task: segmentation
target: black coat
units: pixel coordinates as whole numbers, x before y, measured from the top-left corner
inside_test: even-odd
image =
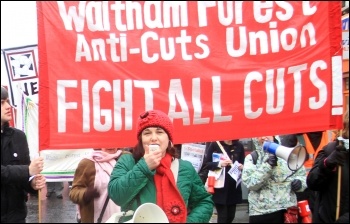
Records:
[[[26,202],[28,193],[35,193],[36,191],[31,188],[29,180],[29,167],[30,161],[29,150],[27,140],[24,132],[14,128],[8,127],[8,123],[4,128],[2,126],[1,139],[1,223],[20,222],[25,222],[27,211]]]
[[[225,170],[226,174],[225,175],[225,183],[223,188],[215,188],[215,191],[213,195],[213,199],[214,203],[224,205],[230,205],[242,203],[242,194],[241,183],[236,187],[236,182],[228,173],[231,167],[227,166]],[[220,142],[228,155],[233,162],[237,161],[242,164],[244,163],[245,154],[244,152],[244,148],[243,144],[236,140],[232,142],[232,145],[228,145],[221,141]],[[223,153],[216,142],[212,142],[208,147],[207,152],[206,159],[204,163],[208,168],[210,170],[215,170],[218,166],[218,162],[212,162],[212,153]]]
[[[330,170],[324,166],[324,159],[328,157],[332,153],[336,146],[336,142],[331,142],[322,149],[318,154],[314,165],[310,171],[307,180],[307,184],[309,189],[316,191],[316,198],[314,210],[312,217],[314,223],[334,223],[335,221],[337,198],[338,174],[338,170],[334,171]],[[338,222],[344,222],[349,223],[349,155],[347,158],[345,165],[341,169],[341,180],[340,207],[339,218]]]

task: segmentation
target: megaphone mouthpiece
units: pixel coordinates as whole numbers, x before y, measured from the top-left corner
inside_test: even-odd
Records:
[[[271,142],[265,141],[263,145],[263,150],[273,154],[276,155],[276,151],[279,146],[279,145],[273,142]]]

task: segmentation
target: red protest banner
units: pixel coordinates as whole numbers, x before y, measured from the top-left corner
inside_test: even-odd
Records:
[[[175,143],[197,142],[311,131],[338,128],[334,119],[342,114],[341,64],[341,2],[305,2],[206,1],[155,1],[145,2],[127,1],[97,2],[75,1],[37,2],[38,15],[40,91],[39,98],[39,149],[117,147],[132,146],[136,143],[135,128],[138,115],[148,109],[164,110],[173,120],[175,127]]]

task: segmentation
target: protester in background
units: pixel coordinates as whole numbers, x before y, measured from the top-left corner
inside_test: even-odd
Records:
[[[245,156],[243,144],[237,140],[226,140],[220,142],[228,156],[227,160],[221,160],[218,162],[213,162],[212,158],[214,152],[224,156],[219,146],[216,142],[212,142],[212,144],[209,144],[206,159],[203,163],[209,170],[214,170],[222,167],[226,167],[225,172],[225,182],[223,188],[215,188],[213,196],[213,201],[214,201],[217,213],[217,223],[230,223],[234,220],[236,211],[236,204],[242,203],[242,194],[241,183],[236,187],[236,180],[234,180],[229,173],[231,166],[236,160],[239,164],[238,170],[242,170]]]
[[[61,199],[63,198],[62,194],[64,187],[64,183],[62,182],[47,182],[47,192],[46,197],[49,198],[50,198],[52,194],[56,194],[56,198]]]
[[[298,142],[305,147],[307,151],[307,155],[306,160],[304,164],[305,171],[307,176],[312,167],[315,159],[319,151],[326,145],[331,141],[332,141],[335,135],[332,131],[314,131],[316,132],[299,133],[286,135],[282,136],[282,145],[287,147],[291,147]],[[311,190],[307,187],[303,192],[297,192],[297,201],[307,200],[312,214],[314,209],[315,192]]]
[[[306,176],[305,169],[300,168],[296,171],[292,171],[289,169],[286,161],[282,159],[278,159],[275,154],[271,154],[263,150],[263,142],[268,141],[273,142],[273,136],[267,136],[252,139],[255,146],[258,157],[255,165],[251,154],[249,154],[245,157],[244,166],[242,177],[243,184],[247,187],[249,191],[248,195],[249,209],[249,223],[284,223],[284,214],[287,208],[293,206],[297,206],[297,200],[295,192],[303,191],[306,187]]]
[[[306,174],[307,176],[312,167],[319,151],[326,145],[330,142],[334,140],[334,134],[333,132],[329,130],[324,130],[326,131],[321,131],[302,133],[297,134],[297,136],[299,140],[305,147],[307,151],[307,158],[304,164],[304,166],[306,170]],[[314,210],[314,206],[315,196],[317,194],[308,188],[307,188],[303,191],[305,192],[300,193],[299,198],[301,200],[308,200],[311,212],[312,214]]]
[[[296,134],[288,134],[286,135],[282,135],[280,136],[281,142],[280,144],[283,146],[288,147],[294,147],[298,145],[298,139]]]
[[[313,223],[349,223],[349,110],[347,110],[343,117],[343,129],[341,135],[337,140],[326,145],[318,154],[315,160],[315,162],[307,177],[307,184],[310,189],[316,191],[316,194],[314,210],[312,217]],[[337,209],[339,209],[338,213],[340,217],[336,218]],[[340,183],[338,180],[340,174]],[[339,206],[338,207],[338,199],[339,200]]]
[[[298,144],[298,139],[297,134],[287,134],[289,135],[284,135],[280,136],[281,138],[281,145],[286,147],[293,148],[297,146]],[[309,193],[305,192],[307,188],[304,191],[300,192],[295,192],[297,198],[297,202],[305,200],[308,200],[308,194]],[[300,216],[298,216],[298,223],[302,223],[302,217]],[[305,167],[302,168],[305,169]]]
[[[203,157],[203,162],[200,169],[199,170],[198,174],[201,179],[203,183],[204,184],[205,184],[207,179],[209,170],[207,164],[206,166],[206,161],[208,161],[208,151],[210,144],[214,143],[212,142],[207,142],[203,143],[205,144],[205,149]]]
[[[1,223],[24,223],[27,215],[27,209],[26,202],[28,199],[28,193],[35,194],[37,190],[41,189],[45,187],[46,180],[44,176],[39,173],[43,170],[44,163],[43,158],[39,157],[30,162],[30,157],[28,143],[24,132],[18,129],[9,126],[9,122],[12,118],[11,111],[11,106],[8,97],[8,91],[1,85]]]
[[[110,200],[108,196],[107,189],[110,178],[110,175],[118,159],[122,152],[122,150],[117,148],[103,148],[99,149],[94,149],[91,156],[81,159],[75,172],[71,192],[70,190],[69,196],[72,202],[78,205],[77,220],[80,216],[81,223],[96,223],[102,212],[103,212],[101,222],[105,222],[112,214],[120,211],[120,207]],[[103,207],[107,199],[108,199],[108,203],[103,211]]]
[[[313,132],[301,133],[297,134],[298,139],[301,135],[302,137],[300,140],[304,141],[303,146],[304,144],[307,151],[307,158],[304,164],[307,173],[310,171],[314,163],[315,158],[316,158],[319,151],[326,145],[334,140],[334,133],[331,131],[315,131],[317,132]]]
[[[174,148],[176,149],[176,154],[180,156],[178,157],[181,158],[182,146],[182,144],[174,144]]]
[[[191,163],[185,160],[179,159],[172,142],[174,134],[173,125],[170,119],[164,112],[156,110],[151,110],[142,113],[138,119],[137,126],[137,135],[138,142],[131,154],[122,154],[112,173],[108,188],[109,196],[113,201],[121,206],[123,211],[130,210],[135,210],[140,205],[147,202],[156,204],[161,207],[167,216],[170,222],[192,222],[207,223],[211,219],[214,204],[211,198],[212,196],[208,193]],[[160,147],[156,150],[149,150],[149,145],[156,145]],[[177,165],[178,163],[178,172],[173,173],[171,166]],[[131,219],[130,215],[127,219]]]

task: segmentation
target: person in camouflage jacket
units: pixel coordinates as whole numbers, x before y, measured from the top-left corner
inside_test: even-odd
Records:
[[[254,164],[251,154],[249,154],[245,157],[244,166],[242,174],[242,181],[249,191],[248,195],[249,209],[249,223],[284,223],[284,213],[288,207],[297,206],[297,200],[295,192],[302,192],[306,187],[306,176],[305,169],[303,166],[296,171],[292,171],[289,169],[286,161],[280,158],[279,159],[274,155],[264,151],[262,146],[263,146],[264,141],[273,141],[273,136],[254,138],[252,139],[258,154],[256,164]]]

